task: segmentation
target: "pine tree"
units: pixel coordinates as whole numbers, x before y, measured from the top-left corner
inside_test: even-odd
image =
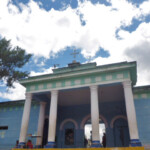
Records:
[[[21,68],[28,62],[32,55],[30,54],[26,54],[24,50],[17,46],[16,47],[12,47],[10,43],[10,40],[7,40],[4,38],[0,40],[0,78],[1,82],[6,81],[7,88],[8,87],[13,87],[13,82],[23,78],[27,77],[29,73],[26,71],[21,71]]]

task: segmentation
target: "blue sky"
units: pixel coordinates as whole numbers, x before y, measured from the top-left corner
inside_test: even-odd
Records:
[[[32,60],[21,69],[24,70],[28,70],[31,76],[49,73],[51,73],[54,64],[59,64],[59,67],[64,67],[73,61],[73,56],[69,55],[76,49],[79,53],[76,60],[82,63],[87,62],[91,57],[90,61],[95,62],[100,65],[125,61],[137,61],[138,67],[138,80],[137,85],[146,85],[150,84],[150,70],[149,66],[150,44],[150,0],[142,0],[144,1],[135,0],[62,0],[0,0],[0,38],[5,37],[6,39],[10,39],[13,46],[19,46],[24,49],[29,53],[33,54]],[[24,98],[25,90],[19,83],[15,83],[16,88],[7,90],[5,84],[0,84],[0,101],[4,101],[22,99]]]

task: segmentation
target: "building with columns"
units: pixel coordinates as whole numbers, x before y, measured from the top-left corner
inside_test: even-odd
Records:
[[[3,129],[3,145],[7,145],[7,141],[13,137],[8,143],[12,147],[12,143],[19,139],[19,147],[23,147],[28,139],[31,139],[36,147],[53,148],[81,148],[87,146],[85,142],[85,126],[91,124],[92,129],[89,142],[91,147],[102,147],[104,143],[100,137],[100,133],[102,132],[106,134],[106,147],[129,147],[127,146],[137,147],[144,146],[148,148],[150,139],[150,128],[148,124],[150,121],[150,86],[134,87],[137,81],[136,62],[124,62],[113,64],[98,66],[94,63],[81,64],[76,62],[73,62],[66,67],[54,69],[52,74],[31,77],[21,80],[20,82],[26,89],[26,97],[25,101],[20,101],[0,103],[0,127],[4,127],[8,129]],[[102,131],[101,128],[102,123],[104,127]],[[5,111],[4,108],[9,110],[9,112]],[[8,133],[13,136],[8,137]],[[0,131],[0,139],[1,137],[1,129]]]

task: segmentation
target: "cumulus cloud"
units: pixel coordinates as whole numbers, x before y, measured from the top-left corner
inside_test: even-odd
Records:
[[[0,33],[2,36],[6,36],[6,38],[11,39],[14,45],[18,45],[23,48],[29,53],[39,56],[49,57],[51,53],[56,53],[62,50],[67,46],[74,46],[78,47],[82,49],[82,53],[86,58],[90,55],[94,56],[99,49],[99,47],[110,50],[114,47],[115,49],[116,41],[115,32],[122,26],[127,26],[131,24],[133,18],[137,16],[144,6],[139,9],[135,6],[125,0],[114,1],[114,0],[111,1],[112,5],[111,6],[107,6],[99,4],[93,5],[90,1],[86,1],[83,3],[79,3],[78,9],[72,9],[69,7],[62,11],[57,11],[53,9],[47,11],[39,7],[38,3],[31,0],[27,5],[20,3],[20,8],[22,11],[20,12],[18,8],[10,2],[9,2],[7,6],[7,1],[4,2],[1,0],[0,11]],[[82,26],[80,19],[81,14],[87,25]]]
[[[7,91],[9,92],[0,92],[0,97],[5,98],[3,99],[16,100],[20,100],[25,99],[25,93],[26,89],[21,85],[19,83],[15,82],[14,84],[15,88],[11,88]]]
[[[39,4],[31,0],[25,5],[21,3],[18,4],[21,10],[21,12],[11,1],[5,0],[0,0],[0,35],[7,38],[12,40],[12,45],[17,45],[25,49],[29,53],[35,54],[33,55],[37,57],[44,56],[46,59],[64,49],[65,47],[74,46],[78,48],[81,48],[81,52],[84,57],[95,56],[96,52],[101,48],[108,51],[110,55],[108,58],[98,57],[94,59],[99,65],[123,61],[137,61],[138,67],[138,85],[142,84],[142,79],[144,84],[150,84],[150,70],[148,66],[149,62],[148,57],[150,53],[150,22],[144,22],[145,17],[147,17],[150,13],[150,0],[145,1],[138,6],[126,0],[108,0],[112,4],[107,6],[99,3],[93,4],[89,1],[79,2],[78,8],[74,9],[68,6],[67,8],[60,11],[52,9],[47,11],[42,8],[40,8]],[[138,20],[142,22],[132,31],[125,30],[125,27],[129,27],[134,24],[133,20]],[[39,75],[43,73],[36,72],[32,71],[30,75]],[[85,22],[83,26],[81,20]],[[47,70],[43,70],[44,74]],[[42,62],[40,65],[44,66]],[[51,70],[47,73],[51,72]]]
[[[0,97],[5,98],[3,99],[16,100],[21,100],[25,99],[25,94],[26,90],[25,87],[24,87],[17,82],[15,82],[14,85],[15,88],[9,88],[7,92],[3,91],[5,92],[0,92]],[[37,72],[31,71],[30,76],[36,76],[41,75],[48,74],[52,73],[52,69],[54,68],[51,67],[47,69],[43,69],[42,72]],[[0,84],[0,87],[5,86],[4,84]]]

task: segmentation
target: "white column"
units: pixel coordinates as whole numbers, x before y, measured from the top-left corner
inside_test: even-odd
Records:
[[[92,129],[92,141],[100,141],[99,130],[99,112],[98,97],[98,86],[97,86],[93,85],[95,86],[90,86],[91,96],[91,113]]]
[[[19,142],[20,144],[24,144],[26,142],[26,138],[28,127],[30,113],[31,105],[32,98],[32,94],[30,93],[26,93],[26,100],[25,101],[23,114],[21,128]]]
[[[49,121],[49,125],[48,138],[48,142],[55,142],[56,127],[57,113],[57,109],[58,95],[58,91],[56,90],[52,91],[51,92],[51,99],[50,108]]]
[[[139,139],[137,124],[136,115],[135,109],[133,96],[131,84],[131,81],[125,81],[124,83],[123,81],[124,94],[125,98],[126,110],[127,114],[128,122],[130,137],[131,141],[133,139]]]
[[[40,137],[37,137],[36,144],[37,146],[41,146],[42,145],[43,133],[44,121],[45,113],[45,109],[46,103],[44,102],[40,102],[40,110],[38,124],[38,130],[37,135]]]

